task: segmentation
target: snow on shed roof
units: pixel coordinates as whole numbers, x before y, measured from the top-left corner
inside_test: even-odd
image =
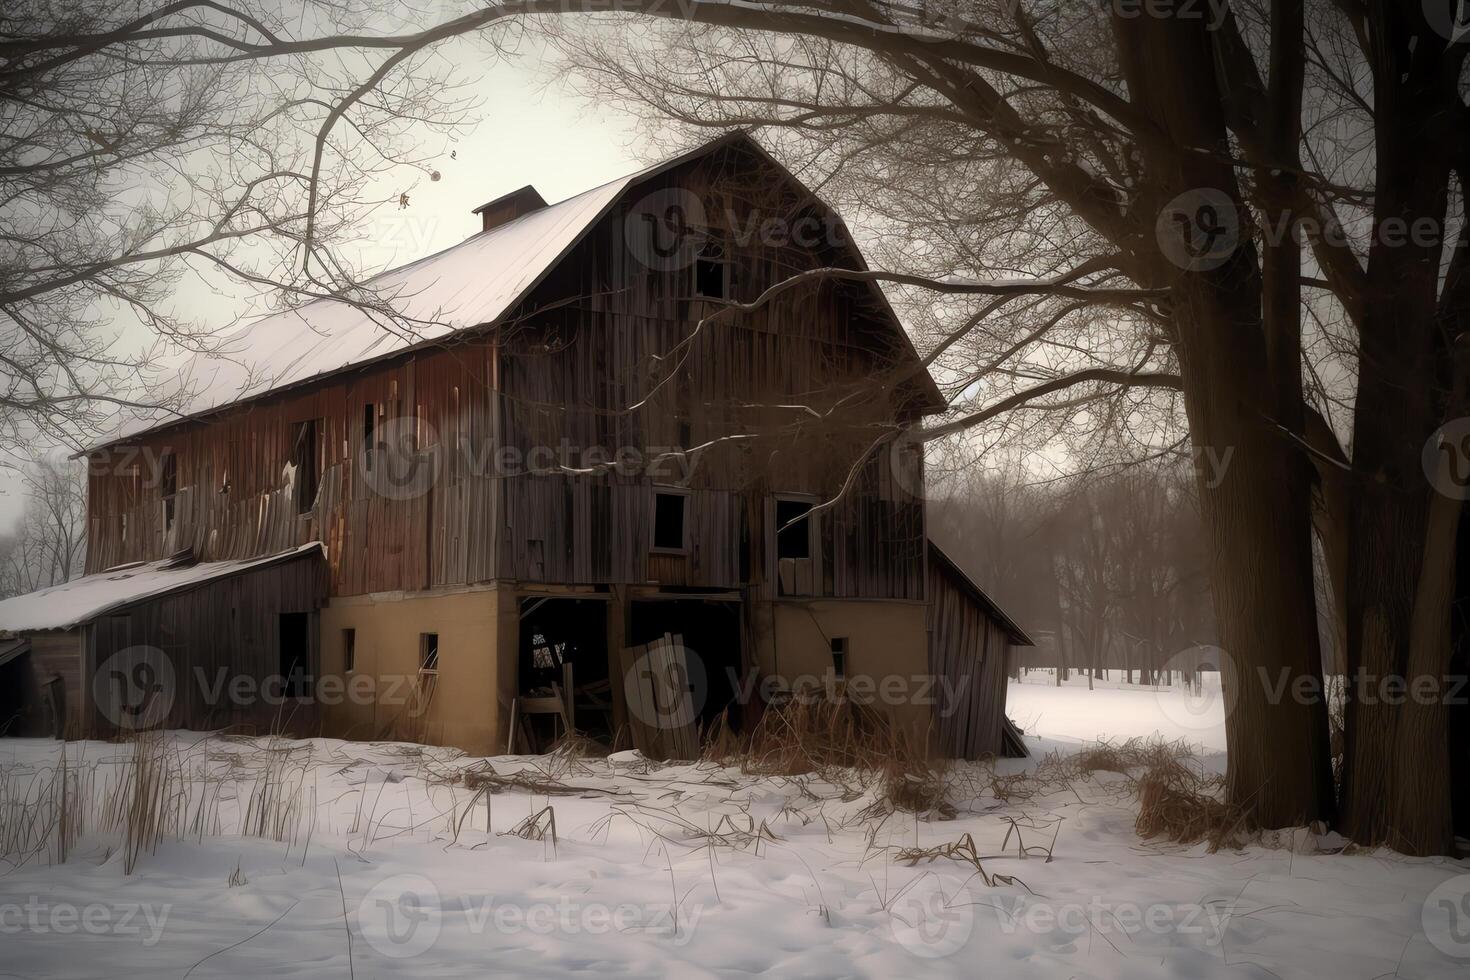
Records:
[[[186,394],[175,413],[122,413],[116,426],[86,450],[91,452],[146,432],[433,343],[458,332],[495,323],[508,314],[618,201],[627,188],[733,142],[746,145],[785,173],[780,164],[743,130],[735,130],[687,152],[474,235],[459,244],[374,277],[368,284],[394,310],[394,317],[343,299],[320,299],[242,325],[232,333],[221,351],[190,356],[170,384]],[[878,301],[886,308],[916,361],[918,357],[881,290],[869,283]],[[944,402],[926,370],[921,376],[930,401]],[[860,268],[867,268],[860,254],[855,253]]]
[[[312,542],[293,550],[262,558],[197,563],[186,567],[168,568],[169,559],[126,566],[81,577],[72,581],[0,601],[0,634],[68,628],[92,621],[110,611],[137,602],[313,553],[324,554],[324,546],[319,542]]]

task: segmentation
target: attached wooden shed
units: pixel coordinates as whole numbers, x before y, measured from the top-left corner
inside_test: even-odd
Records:
[[[242,561],[195,562],[188,553],[108,570],[0,602],[0,684],[7,692],[0,729],[6,733],[101,738],[144,727],[265,730],[276,726],[305,731],[315,726],[315,701],[295,696],[319,674],[318,612],[326,597],[326,570],[321,543],[315,542],[277,555]]]
[[[1024,754],[1015,740],[1006,738],[1006,697],[1011,652],[1014,647],[1035,645],[1029,636],[931,539],[928,543],[929,652],[930,669],[938,684],[939,701],[933,713],[939,751],[946,757],[963,759]]]

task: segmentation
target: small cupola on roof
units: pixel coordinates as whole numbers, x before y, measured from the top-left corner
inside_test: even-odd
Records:
[[[482,215],[482,231],[487,231],[533,212],[547,207],[547,203],[533,186],[528,185],[493,200],[475,209],[473,213]]]

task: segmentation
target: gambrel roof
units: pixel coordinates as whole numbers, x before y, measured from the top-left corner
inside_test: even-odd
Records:
[[[436,343],[461,332],[493,325],[511,313],[632,187],[722,148],[737,144],[754,152],[799,188],[802,184],[743,131],[734,131],[691,151],[476,234],[445,250],[381,274],[368,282],[376,294],[390,303],[395,317],[346,300],[320,299],[245,324],[229,336],[221,353],[197,354],[182,364],[176,384],[188,393],[178,414],[124,418],[116,429],[90,448],[94,451],[143,434]],[[930,411],[939,411],[945,403],[878,285],[868,284],[881,310],[901,338],[903,349],[914,358],[915,377]],[[851,256],[860,270],[868,268],[854,246]],[[841,218],[812,196],[839,227]]]

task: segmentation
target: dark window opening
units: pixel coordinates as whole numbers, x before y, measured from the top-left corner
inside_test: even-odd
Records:
[[[362,448],[364,468],[364,472],[372,472],[375,447],[376,407],[373,403],[369,403],[364,406],[362,433]]]
[[[811,559],[811,520],[809,516],[813,504],[803,501],[777,499],[776,503],[777,559]]]
[[[166,531],[173,529],[176,513],[177,481],[177,459],[175,453],[168,452],[163,455],[161,463],[161,483],[160,487],[163,504],[164,527]]]
[[[830,642],[834,673],[837,680],[846,679],[847,637],[832,637]]]
[[[727,299],[729,294],[729,263],[725,258],[723,249],[717,244],[710,243],[703,246],[695,263],[695,294],[700,297],[719,299]]]
[[[437,633],[421,633],[420,638],[420,670],[426,672],[438,672],[439,641]]]
[[[344,672],[349,673],[355,671],[355,628],[347,628],[342,630]]]
[[[308,513],[315,504],[320,477],[319,456],[317,447],[318,437],[318,424],[315,419],[297,424],[294,442],[293,461],[295,468],[297,513],[302,514]]]
[[[687,507],[689,498],[686,494],[664,491],[655,491],[654,533],[653,548],[659,551],[677,551],[686,551]]]
[[[299,698],[307,696],[311,679],[310,670],[310,613],[282,613],[279,617],[279,671],[283,681],[283,693],[286,697]]]

